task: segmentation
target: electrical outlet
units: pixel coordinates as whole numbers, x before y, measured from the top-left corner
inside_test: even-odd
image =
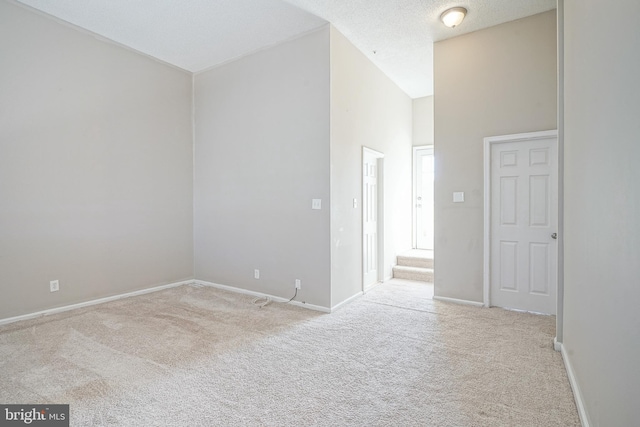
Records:
[[[259,279],[260,277],[260,273],[259,269],[255,269],[254,272],[254,277],[255,279]]]
[[[297,289],[301,289],[301,280],[299,279],[295,279],[295,288]]]
[[[59,291],[59,281],[57,280],[52,280],[54,281],[50,281],[50,292],[55,292]]]

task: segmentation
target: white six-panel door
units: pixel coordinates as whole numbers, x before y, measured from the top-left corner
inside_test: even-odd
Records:
[[[494,141],[490,147],[490,305],[549,314],[556,314],[557,260],[557,241],[558,193],[557,137],[553,135],[548,137],[499,142]]]

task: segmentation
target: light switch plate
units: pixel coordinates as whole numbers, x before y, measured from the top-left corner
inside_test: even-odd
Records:
[[[456,203],[460,203],[464,202],[464,192],[454,192],[453,195],[453,202]]]
[[[321,199],[312,199],[312,209],[316,210],[320,210],[321,208]]]

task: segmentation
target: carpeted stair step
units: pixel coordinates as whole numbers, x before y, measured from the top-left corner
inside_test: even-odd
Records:
[[[428,258],[412,256],[408,255],[397,255],[397,263],[399,266],[418,267],[422,268],[433,269],[434,265],[434,262],[432,258]]]
[[[401,279],[419,281],[429,282],[433,282],[433,269],[431,268],[414,267],[408,266],[398,265],[393,268],[393,277]]]

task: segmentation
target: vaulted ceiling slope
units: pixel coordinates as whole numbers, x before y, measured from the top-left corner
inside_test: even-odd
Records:
[[[26,5],[148,55],[191,72],[201,71],[314,30],[330,22],[413,99],[433,94],[433,42],[546,11],[556,7],[556,0],[372,0],[135,0],[16,0]],[[453,29],[445,28],[439,20],[440,13],[452,6],[462,6],[468,9],[468,16],[461,25]]]
[[[191,72],[197,72],[313,30],[325,25],[326,21],[281,0],[76,0],[17,0],[22,3],[121,44]]]

